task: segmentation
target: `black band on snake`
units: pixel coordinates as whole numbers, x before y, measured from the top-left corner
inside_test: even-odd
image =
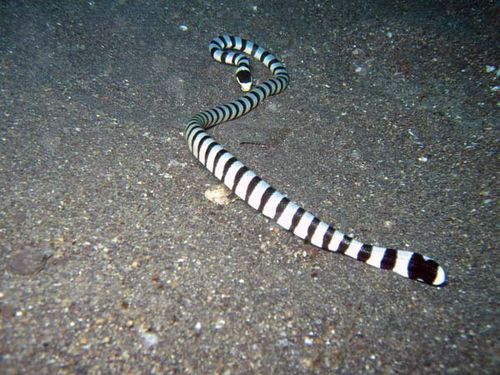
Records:
[[[418,253],[387,248],[362,243],[342,233],[304,209],[274,188],[217,143],[205,130],[220,123],[232,120],[246,114],[258,106],[265,98],[283,92],[289,83],[289,77],[283,64],[265,49],[250,41],[236,36],[225,35],[213,39],[209,45],[209,50],[213,58],[219,62],[237,66],[236,77],[243,91],[248,91],[245,95],[227,104],[220,105],[194,115],[188,122],[184,133],[192,153],[202,164],[239,197],[264,215],[274,220],[282,227],[309,243],[323,249],[340,253],[381,269],[391,270],[405,277],[436,286],[443,285],[446,281],[445,271],[433,260]],[[249,62],[246,55],[250,55],[264,64],[272,73],[274,77],[261,83],[250,91],[252,85]]]

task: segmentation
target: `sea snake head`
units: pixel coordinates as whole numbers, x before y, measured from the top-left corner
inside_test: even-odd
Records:
[[[251,72],[245,70],[241,70],[236,73],[236,77],[238,82],[240,85],[242,91],[246,92],[250,91],[252,84]]]

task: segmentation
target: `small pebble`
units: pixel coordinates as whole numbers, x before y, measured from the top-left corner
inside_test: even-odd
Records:
[[[25,248],[18,251],[12,255],[8,261],[7,266],[8,270],[14,274],[23,275],[32,275],[37,273],[41,271],[44,267],[46,263],[46,258],[43,254],[42,249],[30,248]]]
[[[291,345],[290,341],[286,338],[285,338],[277,341],[276,345],[278,348],[285,349],[291,346]]]
[[[202,327],[200,322],[197,322],[194,327],[195,330],[198,334],[201,330],[201,326]]]
[[[225,325],[225,320],[221,319],[219,319],[215,324],[214,328],[218,330],[219,329],[223,328]]]
[[[156,333],[148,332],[141,332],[141,337],[145,346],[149,348],[150,347],[157,345],[159,341],[158,335],[154,334]]]
[[[488,64],[485,67],[485,71],[488,73],[494,72],[496,70],[496,66]]]
[[[394,224],[392,221],[388,220],[384,221],[384,227],[388,228],[390,228],[388,229],[393,228]]]

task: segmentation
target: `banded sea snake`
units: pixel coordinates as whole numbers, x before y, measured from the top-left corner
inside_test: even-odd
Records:
[[[436,286],[443,285],[446,281],[445,271],[433,260],[418,253],[364,244],[342,233],[304,209],[275,189],[217,143],[205,130],[221,123],[241,117],[257,107],[265,98],[284,92],[289,82],[289,76],[283,64],[265,49],[250,41],[236,36],[224,35],[213,39],[209,44],[209,50],[213,58],[219,62],[237,66],[236,77],[243,91],[248,91],[245,95],[229,103],[220,105],[194,115],[188,122],[184,131],[184,135],[194,156],[211,172],[239,197],[267,217],[277,221],[279,225],[309,243],[323,249],[344,254],[378,268],[391,270],[405,277]],[[250,55],[264,64],[272,73],[273,77],[259,84],[250,91],[252,83],[249,60],[246,55]]]

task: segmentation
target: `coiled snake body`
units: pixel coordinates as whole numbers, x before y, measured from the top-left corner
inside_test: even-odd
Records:
[[[270,53],[253,42],[234,36],[225,35],[213,39],[209,45],[209,51],[216,61],[237,66],[236,77],[243,91],[250,91],[240,98],[229,103],[220,105],[196,114],[189,120],[184,133],[192,153],[202,164],[238,196],[264,215],[276,221],[281,226],[307,242],[323,249],[344,254],[378,268],[391,270],[405,277],[436,286],[443,285],[446,281],[445,271],[435,261],[418,253],[365,244],[342,233],[304,209],[275,189],[217,143],[205,130],[218,124],[243,116],[255,108],[266,98],[284,91],[288,85],[289,77],[283,64]],[[246,55],[251,55],[270,69],[274,77],[261,83],[251,90],[251,78],[249,61]]]

